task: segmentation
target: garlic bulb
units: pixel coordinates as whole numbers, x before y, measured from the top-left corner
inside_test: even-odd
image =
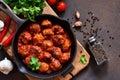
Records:
[[[7,75],[11,70],[12,72],[13,66],[13,65],[11,61],[6,58],[4,60],[0,61],[0,70],[2,73]]]
[[[4,27],[4,23],[1,19],[0,21],[0,31],[2,31]]]

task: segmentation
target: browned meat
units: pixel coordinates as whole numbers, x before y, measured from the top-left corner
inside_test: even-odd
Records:
[[[42,51],[41,53],[37,55],[39,60],[41,61],[45,61],[42,59],[44,59],[44,55]]]
[[[24,61],[27,65],[29,65],[31,58],[32,57],[36,55],[33,54],[31,54],[27,56]]]
[[[62,46],[62,50],[64,51],[68,51],[71,45],[71,41],[68,39],[67,38]]]
[[[21,56],[24,63],[29,66],[30,61],[32,56],[37,57],[39,61],[40,63],[41,61],[41,65],[38,71],[38,72],[43,73],[50,73],[58,70],[61,69],[64,64],[65,63],[70,59],[71,41],[66,31],[61,27],[64,27],[58,24],[54,23],[53,23],[47,19],[44,19],[44,20],[38,23],[34,22],[29,25],[25,29],[20,35],[18,39],[18,52]]]
[[[32,39],[32,37],[30,33],[26,31],[25,31],[21,33],[19,37],[19,41],[20,41],[24,44],[28,44]]]
[[[36,46],[31,46],[30,51],[29,49],[29,53],[33,54],[37,54],[35,55],[42,53],[42,49],[40,47]]]
[[[70,58],[70,52],[65,52],[67,53],[63,53],[62,57],[60,58],[60,62],[63,63],[67,62]]]
[[[64,33],[64,29],[59,25],[56,25],[52,26],[52,28],[55,34],[63,34]]]
[[[59,59],[60,58],[62,57],[62,53],[61,48],[57,47],[55,47],[54,46],[53,51],[52,53],[54,57]]]
[[[52,25],[51,21],[47,20],[43,20],[41,23],[41,26],[45,28],[46,27],[51,27]]]
[[[41,62],[41,67],[40,65],[39,71],[43,73],[44,72],[48,71],[49,69],[49,64],[48,64],[45,62]]]
[[[41,28],[39,24],[37,23],[32,23],[29,27],[29,29],[32,34],[37,33],[39,33],[41,30]]]
[[[54,71],[56,71],[60,69],[62,67],[59,61],[60,60],[54,59],[56,58],[51,58],[50,68]]]
[[[34,35],[33,38],[33,44],[36,45],[41,45],[42,44],[44,40],[44,36],[42,34],[38,34],[38,33]]]
[[[53,33],[52,29],[44,29],[42,33],[43,33],[44,36],[47,36],[54,35],[54,31]]]
[[[18,48],[18,53],[23,57],[25,57],[29,55],[30,54],[29,51],[31,46],[29,45],[23,45],[19,47]]]
[[[54,35],[52,38],[53,41],[55,45],[62,45],[65,41],[65,37],[62,35]]]
[[[38,57],[40,61],[43,61],[50,62],[50,58],[53,56],[48,52],[44,51],[42,53],[38,54]]]
[[[45,52],[44,50],[44,58],[49,59],[53,56],[48,52]]]
[[[42,48],[45,50],[46,50],[53,47],[53,42],[49,40],[44,40],[42,44]]]

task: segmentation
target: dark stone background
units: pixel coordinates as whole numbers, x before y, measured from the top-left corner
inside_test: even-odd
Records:
[[[86,26],[85,27],[81,27],[82,29],[84,31],[89,33],[90,32],[89,29],[91,29],[91,25],[90,24],[86,19],[90,19],[91,22],[90,15],[88,15],[88,11],[89,13],[90,11],[94,13],[94,17],[95,16],[100,20],[96,22],[95,21],[94,27],[92,27],[93,30],[97,29],[98,27],[97,38],[103,45],[103,47],[109,60],[108,62],[100,66],[97,66],[92,55],[91,54],[88,49],[88,45],[87,47],[86,42],[87,38],[91,35],[87,35],[83,34],[84,33],[80,31],[81,29],[77,29],[73,28],[73,30],[75,34],[76,37],[80,42],[86,49],[89,53],[90,53],[91,57],[90,63],[87,68],[86,68],[82,71],[76,76],[72,79],[75,80],[120,80],[120,41],[120,21],[120,0],[64,0],[67,4],[67,9],[64,14],[60,14],[58,15],[69,21],[72,26],[76,20],[74,16],[75,14],[75,9],[77,9],[81,14],[81,16],[80,21],[85,22],[86,22]]]

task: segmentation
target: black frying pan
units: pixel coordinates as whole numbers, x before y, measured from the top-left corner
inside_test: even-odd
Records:
[[[48,19],[54,23],[60,24],[68,34],[72,42],[71,52],[71,56],[68,62],[66,64],[65,63],[61,69],[55,72],[53,72],[49,74],[42,74],[34,72],[28,69],[28,68],[23,62],[21,58],[18,54],[18,49],[17,45],[18,41],[18,38],[20,34],[26,27],[28,25],[32,22],[28,20],[24,20],[19,18],[14,14],[10,8],[4,1],[0,0],[0,9],[4,11],[7,14],[11,16],[18,25],[18,27],[16,31],[15,35],[12,42],[12,47],[13,57],[15,61],[15,62],[17,65],[18,69],[22,72],[38,78],[49,78],[57,76],[63,74],[61,75],[66,76],[64,75],[68,73],[73,69],[72,65],[72,61],[73,61],[76,54],[76,40],[72,31],[70,27],[70,24],[66,21],[58,17],[52,15],[46,14],[42,14],[39,16],[38,16],[35,18],[36,22],[39,22],[44,19]]]

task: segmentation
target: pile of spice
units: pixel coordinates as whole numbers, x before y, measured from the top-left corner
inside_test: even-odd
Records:
[[[94,13],[90,11],[88,12],[89,18],[87,18],[85,22],[82,22],[78,19],[80,18],[80,14],[77,10],[75,13],[75,15],[77,19],[77,20],[72,27],[76,27],[81,29],[78,30],[83,34],[83,40],[86,44],[86,41],[89,45],[89,48],[93,55],[98,66],[99,65],[100,65],[104,62],[108,60],[106,56],[105,52],[102,46],[104,39],[101,39],[102,43],[97,41],[96,38],[99,38],[100,40],[100,35],[99,37],[98,32],[102,30],[102,28],[100,27],[96,27],[95,24],[100,21],[100,19],[94,15]],[[109,33],[109,30],[107,30],[107,33]],[[111,37],[109,38],[113,38],[115,37]],[[92,40],[87,40],[90,39]]]

